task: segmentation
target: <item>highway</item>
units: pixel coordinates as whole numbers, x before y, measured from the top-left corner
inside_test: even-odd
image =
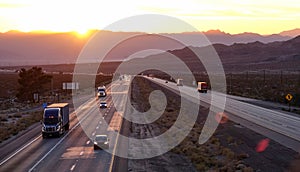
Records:
[[[119,151],[127,151],[129,144],[115,133],[122,131],[122,114],[125,114],[128,93],[129,91],[129,80],[126,81],[117,81],[111,84],[108,88],[108,96],[100,100],[106,100],[108,104],[108,108],[104,109],[99,109],[99,101],[93,96],[79,96],[76,103],[80,105],[70,116],[70,130],[59,138],[49,138],[43,139],[41,136],[41,124],[34,125],[19,137],[1,146],[0,151],[0,171],[104,171],[124,171],[127,167],[127,163],[125,159],[116,158],[112,153]],[[183,85],[180,89],[181,94],[186,94],[190,101],[199,103],[196,97],[200,95],[201,106],[211,106],[219,107],[219,100],[226,96],[226,102],[225,111],[228,115],[229,119],[241,125],[266,136],[298,152],[300,147],[300,136],[299,134],[300,118],[277,111],[270,110],[259,106],[239,101],[238,97],[225,95],[217,92],[209,92],[206,94],[201,94],[194,88]],[[94,150],[92,139],[96,134],[107,134],[110,140],[109,142],[110,146],[108,152],[103,150]],[[160,85],[179,95],[178,86],[171,82],[165,83],[165,81],[157,78],[153,78],[144,77],[151,81]],[[215,94],[215,99],[211,103],[211,95]],[[111,95],[114,95],[113,100]]]
[[[117,81],[108,88],[108,95],[104,98],[100,98],[107,101],[109,107],[102,109],[99,108],[99,100],[97,100],[95,96],[89,96],[89,98],[79,99],[81,104],[70,116],[70,130],[59,138],[47,138],[43,139],[41,135],[41,124],[36,124],[29,130],[16,139],[0,147],[0,171],[69,171],[111,171],[114,158],[110,152],[116,151],[117,136],[114,132],[120,130],[122,122],[120,115],[121,112],[117,111],[112,101],[111,94],[117,94],[114,97],[114,103],[118,105],[118,109],[124,109],[127,99],[127,93],[129,86],[129,82],[124,81],[120,84],[121,81]],[[92,138],[98,134],[107,134],[109,138],[109,152],[102,150],[94,150]],[[114,87],[114,92],[110,91],[112,86]],[[103,116],[99,113],[102,112]]]
[[[163,80],[157,78],[147,77],[143,77],[166,88],[172,91],[177,94],[184,94],[188,95],[190,101],[197,103],[199,94],[200,94],[201,105],[208,107],[211,105],[215,107],[221,106],[220,101],[226,98],[225,111],[229,119],[237,123],[254,131],[264,135],[276,141],[281,144],[294,150],[300,153],[300,118],[294,115],[287,114],[283,112],[276,111],[240,101],[239,97],[230,95],[226,95],[222,93],[209,91],[207,94],[203,93],[198,93],[197,89],[187,86],[181,86],[179,93],[177,83],[169,82],[167,83]],[[214,100],[211,102],[212,95],[214,95]]]

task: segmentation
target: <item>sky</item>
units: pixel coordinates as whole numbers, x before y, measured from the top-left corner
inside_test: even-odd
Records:
[[[75,31],[82,34],[86,33],[90,29],[102,29],[112,23],[127,17],[144,14],[158,14],[171,16],[184,21],[190,24],[200,31],[215,30],[220,30],[229,33],[234,34],[246,32],[252,32],[265,35],[277,33],[282,31],[300,28],[300,0],[187,0],[183,1],[175,0],[119,0],[56,0],[0,0],[0,32],[6,32],[10,30],[17,30],[27,32],[39,30],[58,32]]]

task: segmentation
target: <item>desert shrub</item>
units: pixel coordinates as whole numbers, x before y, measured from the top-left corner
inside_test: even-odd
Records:
[[[233,152],[228,148],[223,148],[222,151],[223,156],[224,155],[229,159],[233,159],[234,157],[234,152]]]
[[[12,116],[16,118],[21,118],[23,116],[19,113],[17,113]]]
[[[8,121],[7,116],[0,116],[0,121],[3,121],[4,122]]]
[[[226,139],[228,144],[233,143],[234,140],[232,136],[228,136]]]

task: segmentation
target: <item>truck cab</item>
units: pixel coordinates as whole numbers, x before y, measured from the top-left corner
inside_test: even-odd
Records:
[[[100,97],[106,97],[107,93],[106,95],[106,87],[104,86],[100,87],[98,87],[97,90],[97,96]]]
[[[197,88],[198,92],[203,93],[207,93],[208,86],[206,82],[198,82],[198,87]]]
[[[181,78],[177,79],[177,83],[176,81],[177,86],[183,86],[183,79],[179,79]]]
[[[46,107],[44,111],[42,123],[42,134],[43,138],[47,136],[59,136],[63,134],[64,132],[65,131],[69,129],[69,107],[68,103],[55,103],[57,104],[53,104]]]

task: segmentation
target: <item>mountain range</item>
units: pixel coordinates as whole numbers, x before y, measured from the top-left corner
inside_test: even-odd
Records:
[[[300,34],[300,29],[296,29],[289,31],[285,31],[278,34],[268,35],[261,35],[253,33],[230,34],[217,30],[213,30],[202,33],[210,40],[210,45],[205,42],[193,41],[193,40],[199,32],[172,33],[168,34],[163,33],[159,35],[167,36],[170,35],[175,38],[180,38],[180,40],[187,40],[189,44],[183,46],[190,46],[200,48],[198,49],[204,48],[213,44],[216,50],[221,57],[223,63],[229,64],[242,58],[242,63],[249,64],[259,61],[262,65],[266,62],[282,63],[286,61],[299,59],[299,52],[300,48],[298,43],[299,37],[295,37]],[[7,66],[34,65],[60,64],[75,63],[79,53],[90,37],[80,37],[73,32],[57,33],[26,33],[14,31],[4,33],[0,33],[0,66]],[[114,56],[106,58],[109,61],[116,61],[129,56],[133,52],[125,50],[114,53]],[[184,51],[184,47],[178,47],[174,49],[169,49],[169,47],[161,44],[162,50],[171,52]],[[129,34],[125,32],[120,32],[100,31],[104,32],[107,38],[119,34]],[[130,47],[137,47],[144,43],[142,40],[131,43]]]

